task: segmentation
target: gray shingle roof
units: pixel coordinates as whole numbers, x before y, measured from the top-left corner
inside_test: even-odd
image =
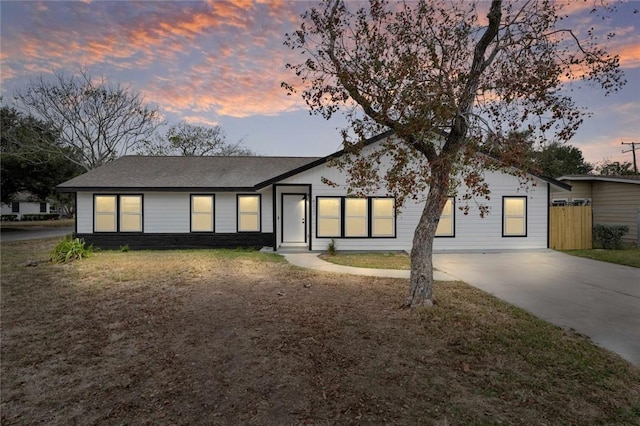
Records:
[[[147,189],[154,190],[183,190],[216,189],[221,190],[250,189],[265,181],[272,179],[320,159],[319,157],[270,157],[238,156],[170,157],[124,156],[59,185],[60,191],[74,191],[86,189],[99,190],[114,190],[118,189],[139,190]]]

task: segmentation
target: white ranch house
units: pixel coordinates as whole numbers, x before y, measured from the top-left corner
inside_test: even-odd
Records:
[[[131,248],[269,247],[275,250],[290,249],[323,251],[333,239],[339,251],[381,251],[410,250],[414,231],[424,204],[407,202],[397,214],[394,198],[383,192],[370,194],[365,198],[347,198],[346,177],[327,163],[339,152],[323,158],[299,157],[159,157],[125,156],[60,185],[58,190],[76,193],[77,216],[75,234],[90,244],[104,248],[116,248],[127,245]],[[536,249],[548,248],[549,200],[551,190],[569,190],[570,186],[552,179],[532,176],[533,183],[524,188],[517,177],[504,173],[487,171],[485,176],[491,190],[489,215],[481,218],[475,205],[467,215],[455,207],[461,202],[452,197],[443,211],[434,246],[436,251]],[[373,145],[389,135],[385,133],[368,141]],[[337,187],[324,185],[322,177],[338,183]]]

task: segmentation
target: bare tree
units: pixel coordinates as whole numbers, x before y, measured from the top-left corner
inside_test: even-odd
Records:
[[[226,135],[220,126],[216,126],[212,127],[196,126],[183,121],[175,125],[172,125],[164,136],[159,136],[152,140],[143,141],[138,150],[138,154],[164,156],[170,155],[185,156],[229,156],[254,155],[252,151],[242,146],[242,140],[235,143],[230,143],[226,141]]]
[[[41,151],[48,151],[63,154],[73,152],[67,158],[85,169],[90,170],[115,158],[124,155],[142,141],[151,137],[159,123],[159,114],[156,108],[151,107],[144,103],[142,96],[119,84],[110,84],[104,77],[93,79],[85,70],[78,75],[67,77],[62,73],[55,73],[54,78],[50,80],[42,76],[32,81],[26,89],[16,93],[16,100],[20,108],[57,130],[58,137],[55,144],[35,144],[28,148]]]
[[[344,147],[347,154],[337,165],[349,171],[350,191],[364,193],[384,187],[401,204],[408,198],[416,198],[421,191],[428,191],[423,211],[415,232],[412,246],[410,289],[405,306],[431,305],[433,277],[432,253],[434,236],[446,199],[463,184],[468,190],[462,198],[487,196],[489,191],[481,171],[487,167],[511,170],[520,164],[528,145],[513,142],[505,135],[526,131],[539,142],[547,138],[561,142],[570,139],[582,121],[585,111],[577,107],[564,89],[567,85],[578,86],[582,82],[601,86],[606,93],[616,91],[625,83],[617,57],[608,55],[592,32],[579,35],[564,25],[561,2],[545,1],[504,2],[495,0],[490,3],[443,0],[404,2],[373,0],[353,12],[349,3],[341,0],[330,0],[305,12],[300,29],[286,37],[285,45],[304,54],[304,63],[287,65],[297,76],[297,83],[282,83],[290,94],[300,92],[312,112],[329,118],[339,110],[345,110],[354,138],[344,131]],[[365,138],[390,128],[396,135],[371,152],[362,150]],[[389,169],[377,170],[383,156],[391,162]],[[485,20],[477,10],[477,5],[490,7]],[[498,159],[479,153],[498,152]]]

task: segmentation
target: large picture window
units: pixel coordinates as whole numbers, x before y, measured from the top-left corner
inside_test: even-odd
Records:
[[[341,204],[342,198],[338,197],[317,197],[317,237],[337,237],[341,236]]]
[[[367,221],[368,213],[368,201],[366,198],[362,199],[354,198],[345,198],[345,236],[350,237],[368,237],[368,225]]]
[[[507,237],[514,236],[526,236],[527,232],[526,221],[526,214],[527,208],[526,201],[526,197],[509,197],[505,196],[503,199],[503,236]]]
[[[382,238],[395,237],[396,230],[395,205],[395,199],[388,197],[351,198],[347,197],[329,197],[321,196],[316,198],[316,237],[321,238],[343,237],[348,238]]]
[[[259,232],[261,229],[260,209],[261,199],[260,195],[238,195],[237,199],[238,217],[238,232]]]
[[[94,195],[94,232],[143,232],[143,210],[142,195]]]
[[[214,232],[214,195],[191,195],[191,232]]]
[[[455,236],[454,200],[451,196],[447,201],[444,207],[439,220],[438,226],[436,230],[435,237],[451,237]]]

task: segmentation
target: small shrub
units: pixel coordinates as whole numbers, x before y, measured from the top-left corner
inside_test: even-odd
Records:
[[[128,252],[129,250],[129,246],[125,244],[126,245],[120,246],[120,251],[123,252]]]
[[[18,220],[18,218],[17,214],[2,214],[0,220],[3,222],[13,222]]]
[[[327,249],[328,254],[332,256],[336,255],[337,252],[335,240],[333,239],[332,238],[328,244]]]
[[[629,226],[623,225],[596,224],[593,229],[593,239],[605,249],[622,249],[623,245],[621,239],[629,230]]]
[[[76,238],[68,236],[58,243],[51,253],[51,261],[54,263],[66,263],[74,260],[88,257],[93,253],[93,246],[85,247],[84,239]]]

